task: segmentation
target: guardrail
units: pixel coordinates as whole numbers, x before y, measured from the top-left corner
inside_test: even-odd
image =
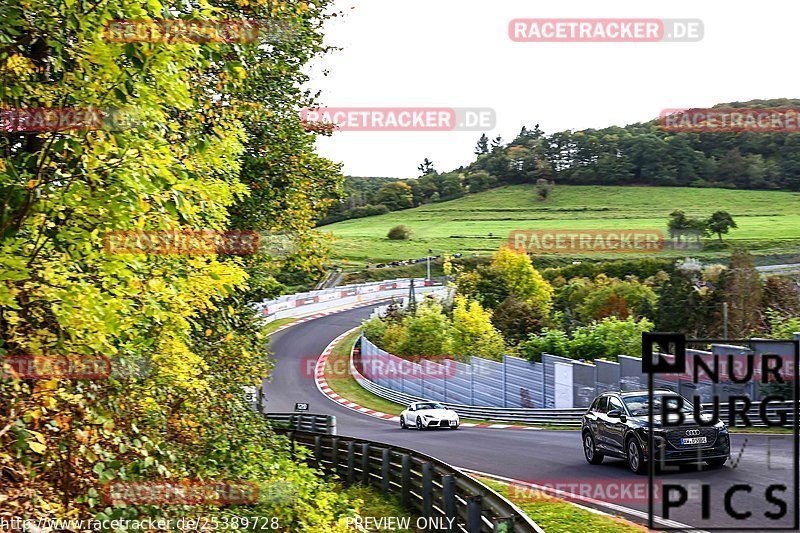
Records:
[[[460,417],[498,422],[580,427],[582,423],[582,417],[588,408],[543,409],[535,408],[504,408],[481,406],[473,406],[439,402],[447,407],[456,411]],[[350,364],[350,371],[355,380],[366,390],[384,399],[406,406],[413,402],[430,400],[399,392],[377,384],[365,377],[359,370],[354,351],[355,345],[351,347]],[[771,402],[765,410],[770,420],[778,420],[781,412],[787,415],[787,422],[784,427],[792,427],[794,422],[793,417],[792,402]],[[767,427],[760,415],[761,402],[753,402],[747,413],[753,427]],[[729,405],[725,402],[721,402],[719,408],[719,418],[727,423],[729,419]],[[708,412],[713,412],[713,404],[704,404],[703,408]],[[737,420],[742,421],[740,416]]]
[[[265,413],[264,416],[272,423],[273,427],[278,429],[293,430],[315,433],[320,433],[336,435],[336,417],[332,415],[327,415],[303,413]]]
[[[348,484],[360,483],[374,486],[386,494],[399,495],[403,506],[414,510],[422,517],[439,520],[442,529],[467,533],[495,532],[544,533],[542,529],[514,504],[484,484],[445,462],[419,452],[382,443],[341,436],[325,435],[287,430],[279,430],[291,439],[293,448],[298,443],[311,449],[314,453],[309,459],[316,467],[335,475]]]
[[[392,280],[387,280],[354,285],[348,285],[283,296],[273,300],[268,300],[252,304],[253,309],[261,316],[263,321],[267,323],[277,319],[309,314],[339,306],[384,299],[395,296],[401,296],[408,293],[411,282],[411,277]],[[429,280],[422,278],[414,278],[416,292],[422,293],[444,287],[444,279],[440,278]]]

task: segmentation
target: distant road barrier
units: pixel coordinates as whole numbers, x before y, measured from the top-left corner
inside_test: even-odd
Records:
[[[293,450],[296,442],[314,451],[309,461],[316,467],[335,475],[348,484],[360,483],[374,486],[386,494],[399,495],[403,507],[415,510],[420,516],[442,525],[444,529],[466,533],[499,532],[544,533],[542,529],[514,504],[487,486],[456,468],[435,458],[413,450],[382,443],[349,437],[282,429],[277,430],[291,438]]]
[[[354,285],[348,285],[327,289],[316,290],[308,292],[282,296],[276,299],[264,301],[253,306],[266,323],[278,319],[308,314],[332,308],[356,303],[373,301],[393,297],[401,297],[407,295],[411,284],[411,278],[398,279]],[[441,288],[443,284],[442,280],[436,279],[429,281],[424,278],[416,278],[414,281],[416,292],[427,292]]]

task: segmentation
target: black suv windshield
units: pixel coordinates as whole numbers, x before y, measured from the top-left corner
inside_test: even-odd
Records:
[[[623,397],[623,401],[633,417],[647,416],[649,407],[649,398],[647,394],[643,395]],[[657,394],[653,396],[654,404],[654,414],[659,415],[661,411],[662,398],[666,395],[662,394]],[[683,408],[684,412],[692,412],[692,403],[684,398]],[[673,405],[677,403],[676,394],[667,396]]]

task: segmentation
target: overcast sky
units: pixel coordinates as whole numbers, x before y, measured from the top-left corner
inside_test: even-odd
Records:
[[[800,97],[798,68],[793,64],[800,3],[772,0],[758,2],[677,0],[655,2],[576,0],[566,2],[531,0],[339,0],[335,6],[346,14],[327,25],[327,43],[344,48],[325,57],[313,65],[311,87],[322,90],[321,103],[333,107],[488,107],[496,110],[497,127],[485,133],[511,141],[523,125],[537,124],[548,133],[627,124],[656,118],[664,108],[709,107],[717,103],[762,98]],[[479,132],[342,132],[317,141],[320,153],[344,165],[344,174],[366,176],[416,177],[419,161],[428,156],[442,172],[470,163]],[[695,18],[704,21],[704,40],[690,43],[514,43],[508,36],[508,21],[517,18],[618,18]]]

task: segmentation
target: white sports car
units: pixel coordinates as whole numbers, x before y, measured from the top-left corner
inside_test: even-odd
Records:
[[[412,426],[418,429],[424,429],[434,427],[444,427],[453,429],[457,429],[460,423],[458,414],[453,410],[447,408],[441,404],[436,402],[423,401],[411,403],[407,409],[403,410],[400,416],[400,425],[403,430]]]

